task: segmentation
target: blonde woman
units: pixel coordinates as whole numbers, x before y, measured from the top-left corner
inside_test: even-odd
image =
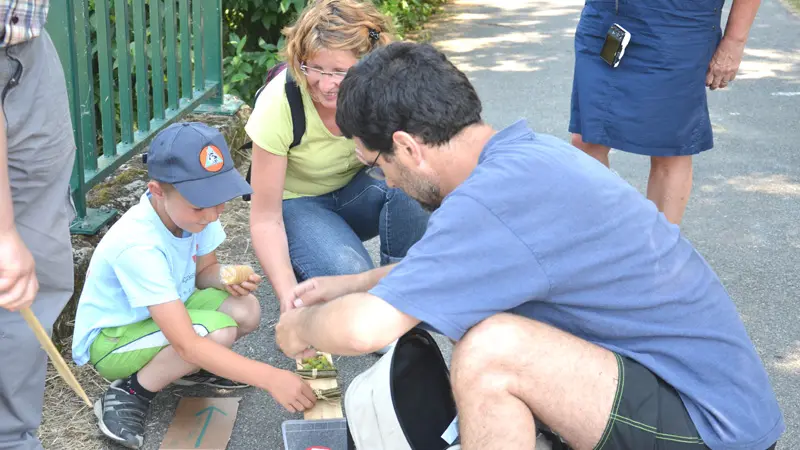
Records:
[[[385,265],[399,261],[426,230],[428,215],[417,202],[398,189],[388,188],[381,171],[359,157],[354,141],[343,137],[336,123],[337,92],[348,69],[367,53],[390,42],[392,29],[389,22],[370,1],[342,0],[322,0],[309,4],[294,24],[283,31],[287,41],[283,56],[289,67],[270,81],[259,96],[252,114],[246,126],[246,131],[253,142],[251,184],[253,189],[250,224],[255,252],[279,300],[281,312],[294,307],[295,287],[299,281],[319,276],[358,274],[373,268],[373,263],[362,242],[380,235],[380,264]],[[295,80],[301,92],[306,128],[299,144],[290,148],[293,138],[292,116],[285,91],[287,73]]]

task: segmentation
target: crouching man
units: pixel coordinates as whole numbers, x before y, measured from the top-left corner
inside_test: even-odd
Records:
[[[559,139],[534,132],[520,121],[498,132],[482,121],[480,100],[466,77],[432,46],[398,42],[370,54],[350,70],[340,87],[336,120],[344,135],[355,139],[360,157],[386,178],[388,185],[401,188],[433,211],[426,233],[399,264],[352,276],[310,279],[296,288],[295,308],[283,314],[277,328],[277,340],[285,354],[294,357],[310,347],[340,355],[368,354],[387,345],[420,323],[457,341],[452,360],[452,382],[459,414],[463,449],[534,449],[536,419],[550,427],[575,449],[772,449],[786,426],[764,368],[729,296],[710,266],[653,204],[597,161]]]

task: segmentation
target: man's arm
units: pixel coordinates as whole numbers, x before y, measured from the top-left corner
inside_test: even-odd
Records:
[[[276,340],[286,355],[294,358],[310,346],[318,350],[340,355],[359,355],[373,352],[384,347],[403,335],[418,324],[420,320],[401,312],[383,300],[368,293],[355,293],[327,302],[312,306],[292,310],[284,313],[276,327]]]
[[[295,286],[293,294],[294,295],[293,306],[298,308],[332,300],[353,293],[366,292],[376,286],[380,280],[388,274],[398,263],[379,267],[362,273],[346,275],[316,277],[305,281]]]
[[[35,272],[35,263],[32,255],[22,240],[16,229],[15,223],[8,165],[8,151],[5,124],[5,118],[1,107],[0,110],[0,307],[14,311],[30,306],[38,291],[38,282]]]
[[[713,90],[726,87],[730,81],[734,80],[737,75],[751,27],[760,6],[761,0],[734,0],[728,19],[724,35],[712,59],[707,72],[706,85]]]

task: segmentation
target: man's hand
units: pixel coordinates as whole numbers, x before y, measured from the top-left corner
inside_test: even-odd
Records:
[[[723,37],[711,61],[707,72],[706,85],[712,90],[714,90],[727,87],[728,83],[735,79],[737,73],[742,59],[745,46],[745,42]]]
[[[31,305],[38,291],[39,286],[35,271],[35,263],[33,257],[16,230],[0,233],[0,306],[10,311],[16,311]]]
[[[300,377],[296,374],[287,370],[277,369],[273,375],[273,379],[270,380],[268,390],[272,397],[286,409],[291,413],[300,412],[313,407],[316,401],[316,397],[310,386]]]
[[[305,306],[310,306],[322,302],[326,302],[348,294],[362,291],[364,289],[357,275],[343,275],[341,276],[330,276],[318,277],[307,280],[295,286],[293,294],[295,298],[293,306],[298,308]]]
[[[225,290],[229,293],[234,296],[239,297],[245,296],[249,294],[253,291],[257,289],[258,285],[261,281],[261,277],[257,274],[254,273],[249,276],[248,280],[242,282],[238,284],[229,285],[225,285]]]
[[[312,349],[308,343],[301,340],[297,332],[300,325],[299,321],[301,310],[294,309],[286,312],[281,315],[278,323],[275,328],[275,332],[276,342],[285,355],[293,359],[309,357],[313,356],[317,353]]]

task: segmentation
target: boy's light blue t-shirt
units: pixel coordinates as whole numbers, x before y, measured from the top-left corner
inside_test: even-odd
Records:
[[[147,307],[180,299],[185,302],[195,290],[196,258],[214,251],[224,240],[226,236],[219,221],[211,222],[201,233],[187,233],[181,238],[174,236],[165,226],[150,203],[149,193],[144,193],[139,204],[134,206],[117,221],[102,239],[92,256],[76,314],[72,348],[73,358],[79,366],[89,361],[89,348],[101,329],[126,325],[141,321],[150,317]]]
[[[785,429],[784,420],[762,363],[725,288],[705,260],[653,204],[622,179],[583,152],[555,137],[534,133],[521,121],[496,134],[485,146],[476,169],[466,181],[446,197],[441,207],[432,215],[425,235],[371,293],[451,338],[460,339],[469,328],[495,313],[508,311],[541,321],[639,362],[678,390],[703,440],[712,449],[763,450],[775,442]]]

